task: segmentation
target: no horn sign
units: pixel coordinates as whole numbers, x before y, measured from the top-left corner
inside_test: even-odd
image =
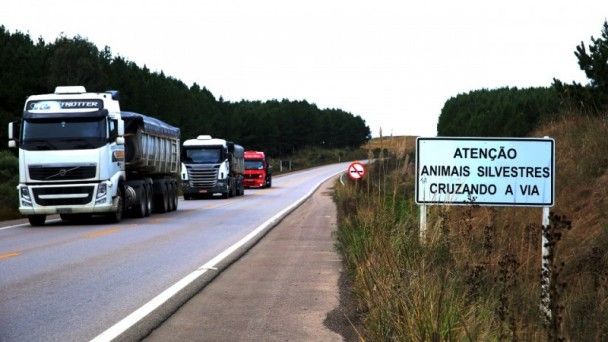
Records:
[[[365,174],[366,173],[363,164],[362,164],[358,162],[354,162],[349,165],[348,170],[348,174],[350,178],[354,180],[358,180],[362,178]]]

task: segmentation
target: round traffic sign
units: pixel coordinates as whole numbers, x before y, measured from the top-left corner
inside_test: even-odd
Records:
[[[364,165],[358,162],[354,162],[349,165],[347,172],[350,177],[355,180],[358,180],[362,178],[365,174],[365,170]]]

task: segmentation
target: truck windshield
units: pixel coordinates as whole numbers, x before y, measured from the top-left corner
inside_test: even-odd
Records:
[[[263,160],[245,160],[245,169],[250,170],[260,170],[264,169],[264,165]]]
[[[221,162],[222,150],[219,148],[199,148],[195,149],[189,148],[191,149],[185,149],[183,159],[185,163],[197,163],[202,164],[219,163]]]
[[[45,119],[23,120],[22,135],[22,148],[29,150],[58,150],[81,149],[92,149],[102,147],[107,141],[107,132],[106,118],[56,118],[54,119]]]

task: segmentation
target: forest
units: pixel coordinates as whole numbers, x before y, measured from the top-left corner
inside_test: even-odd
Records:
[[[0,26],[0,127],[0,139],[7,142],[7,123],[20,118],[25,100],[29,95],[51,93],[57,85],[84,85],[88,91],[101,92],[112,89],[120,91],[121,109],[154,116],[182,129],[182,140],[206,134],[235,141],[249,149],[265,150],[272,156],[287,155],[304,148],[356,148],[370,138],[370,130],[362,118],[339,109],[321,109],[305,100],[295,101],[291,100],[251,101],[230,102],[215,98],[211,91],[195,83],[191,87],[175,78],[139,65],[120,56],[114,56],[109,46],[99,50],[93,43],[82,37],[60,37],[50,44],[39,38],[36,42],[27,34],[19,32],[9,32],[4,26]],[[1,149],[5,149],[7,144],[2,144]]]
[[[525,136],[537,128],[541,122],[554,120],[559,117],[576,115],[593,117],[605,114],[608,107],[608,22],[605,20],[599,38],[591,37],[591,41],[587,46],[583,41],[575,49],[574,54],[578,61],[579,67],[590,81],[585,85],[577,83],[568,84],[554,78],[552,84],[548,87],[483,89],[460,94],[447,100],[441,112],[437,126],[438,136],[491,136],[502,137],[507,136],[518,137]]]

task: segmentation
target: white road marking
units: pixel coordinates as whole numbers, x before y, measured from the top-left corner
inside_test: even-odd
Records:
[[[91,342],[110,341],[114,340],[131,327],[143,319],[168,300],[205,273],[210,270],[217,269],[216,265],[235,251],[269,227],[277,223],[285,215],[298,206],[307,199],[327,180],[344,171],[339,171],[325,178],[318,183],[305,195],[263,223],[243,238],[183,278],[173,285],[168,288],[138,309],[96,337],[91,340]]]
[[[27,223],[21,223],[23,224],[18,224],[4,227],[0,227],[0,231],[1,230],[16,228],[25,226],[29,226],[31,224]],[[54,219],[52,220],[46,221],[46,223],[54,223],[59,222],[62,220],[60,219]]]

